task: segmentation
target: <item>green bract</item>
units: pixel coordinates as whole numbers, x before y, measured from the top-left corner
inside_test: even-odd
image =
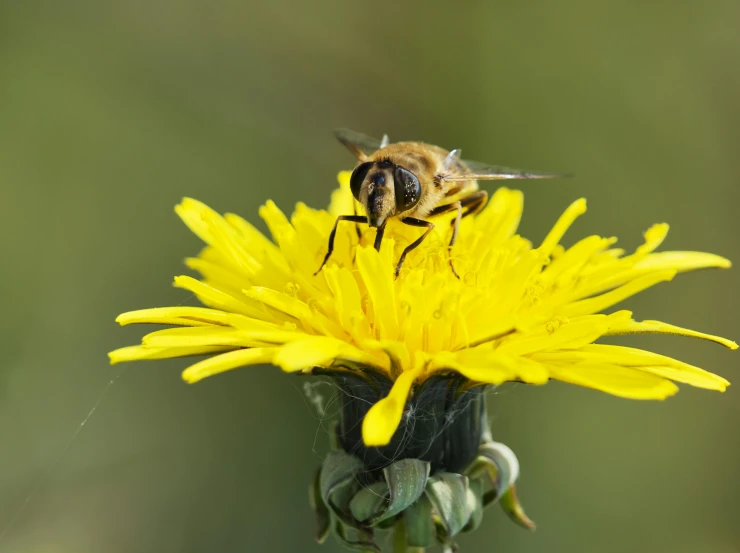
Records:
[[[477,456],[462,473],[438,472],[430,476],[430,463],[419,459],[399,459],[386,466],[380,475],[364,472],[362,459],[338,448],[330,452],[316,475],[311,488],[311,502],[316,514],[318,526],[317,541],[323,542],[332,529],[339,540],[346,546],[356,550],[380,552],[383,535],[393,534],[397,550],[415,553],[438,544],[451,551],[455,547],[454,540],[457,535],[474,530],[479,526],[486,506],[498,502],[510,517],[524,527],[533,529],[534,525],[525,515],[516,497],[515,482],[519,473],[518,461],[509,447],[491,440],[480,443]]]

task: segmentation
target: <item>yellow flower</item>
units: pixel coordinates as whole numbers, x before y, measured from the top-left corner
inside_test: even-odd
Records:
[[[175,212],[208,245],[197,258],[187,259],[187,266],[201,273],[202,281],[188,276],[176,276],[174,284],[195,294],[206,307],[165,307],[124,313],[116,319],[121,324],[150,323],[176,326],[147,334],[139,345],[110,352],[111,362],[211,354],[183,371],[187,383],[246,365],[271,363],[288,372],[310,372],[317,367],[332,371],[376,371],[394,381],[390,392],[367,412],[361,430],[366,446],[383,446],[391,440],[415,385],[435,374],[457,372],[474,385],[514,381],[542,385],[552,378],[631,399],[663,399],[677,392],[674,381],[721,392],[730,384],[721,377],[672,358],[639,349],[594,343],[604,336],[639,333],[677,334],[707,339],[736,350],[733,341],[656,321],[635,321],[629,311],[608,311],[617,303],[680,272],[708,267],[729,268],[730,261],[709,253],[673,251],[654,253],[669,231],[666,224],[656,224],[645,233],[645,242],[631,255],[612,247],[617,239],[589,236],[566,248],[559,244],[570,224],[587,209],[583,198],[570,205],[538,247],[515,233],[524,207],[522,192],[499,188],[483,212],[463,220],[453,251],[447,249],[451,228],[441,216],[429,238],[409,255],[398,279],[393,278],[395,265],[404,247],[420,235],[418,230],[390,220],[380,253],[373,248],[374,230],[362,227],[360,238],[353,223],[340,224],[330,263],[314,277],[327,250],[328,237],[337,216],[352,213],[355,206],[349,187],[349,173],[342,172],[328,212],[298,204],[290,221],[271,201],[259,210],[275,242],[268,239],[249,223],[232,213],[222,216],[196,200],[184,199]],[[450,254],[460,278],[449,267]]]

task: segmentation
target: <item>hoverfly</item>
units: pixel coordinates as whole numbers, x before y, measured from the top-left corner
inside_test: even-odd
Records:
[[[422,235],[404,249],[395,270],[397,278],[407,254],[420,245],[436,226],[425,218],[455,211],[456,215],[452,222],[452,235],[449,244],[450,252],[455,243],[461,219],[480,211],[487,203],[488,193],[478,189],[478,180],[559,178],[565,175],[528,171],[462,160],[458,149],[449,151],[440,147],[420,142],[400,142],[391,144],[385,135],[381,141],[347,129],[338,129],[334,134],[360,161],[351,174],[350,185],[353,196],[365,209],[366,216],[355,214],[338,216],[329,238],[328,251],[316,274],[321,271],[333,252],[337,227],[342,220],[377,228],[374,246],[379,252],[387,220],[396,216],[403,224],[426,229]],[[450,258],[450,265],[455,276],[459,277]]]

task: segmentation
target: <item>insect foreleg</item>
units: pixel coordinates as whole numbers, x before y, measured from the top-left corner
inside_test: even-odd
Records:
[[[332,230],[329,237],[328,247],[328,251],[321,265],[314,275],[317,275],[323,268],[328,261],[333,251],[338,224],[342,221],[348,221],[356,223],[367,223],[367,217],[355,215],[346,215],[338,217]]]
[[[362,236],[362,234],[357,224],[355,224],[355,228],[358,239],[359,240],[361,240]],[[357,211],[357,202],[353,200],[353,206],[354,216],[358,216]]]

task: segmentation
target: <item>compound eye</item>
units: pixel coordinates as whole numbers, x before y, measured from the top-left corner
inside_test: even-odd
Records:
[[[353,171],[350,180],[350,185],[351,191],[355,199],[359,201],[359,195],[361,187],[366,177],[368,172],[373,165],[373,162],[366,162],[357,166]]]
[[[397,166],[394,171],[394,179],[396,206],[398,213],[412,209],[419,201],[422,193],[421,185],[417,177],[410,171],[401,166]]]

